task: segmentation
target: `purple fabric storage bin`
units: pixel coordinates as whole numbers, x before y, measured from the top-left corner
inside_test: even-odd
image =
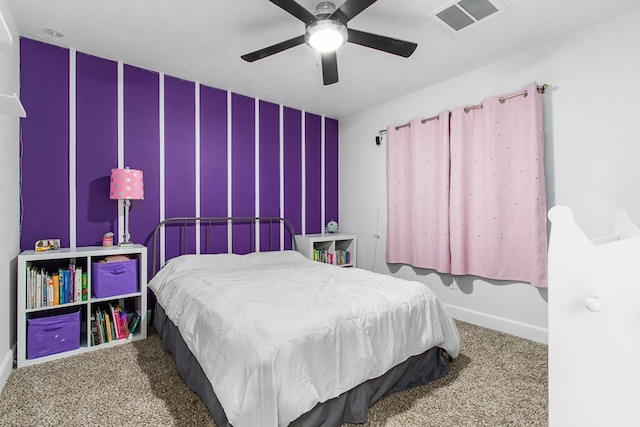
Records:
[[[101,263],[92,263],[92,280],[91,284],[93,297],[101,298],[125,294],[134,293],[138,291],[138,283],[137,258],[133,260]]]
[[[80,345],[80,310],[71,313],[38,318],[27,319],[27,358],[31,359],[67,351],[78,349]]]

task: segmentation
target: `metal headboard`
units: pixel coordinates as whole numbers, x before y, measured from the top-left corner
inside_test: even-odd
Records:
[[[187,235],[186,231],[188,227],[200,227],[201,233],[204,229],[207,246],[201,253],[211,253],[211,249],[213,242],[211,235],[213,226],[220,226],[224,224],[228,226],[241,223],[258,225],[263,224],[268,224],[269,250],[274,250],[273,243],[274,229],[276,229],[279,237],[280,229],[280,225],[285,226],[285,237],[287,231],[291,238],[291,246],[293,250],[297,250],[294,231],[291,223],[284,218],[280,217],[173,217],[161,221],[155,228],[153,232],[152,255],[153,255],[152,270],[153,275],[157,274],[159,257],[158,248],[158,237],[164,226],[171,224],[178,225],[183,232],[180,233],[182,237],[181,239],[182,253],[187,253]],[[250,227],[250,245],[251,251],[256,251],[256,238],[255,227]]]

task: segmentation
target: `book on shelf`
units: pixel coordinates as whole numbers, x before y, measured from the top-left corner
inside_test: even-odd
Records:
[[[62,270],[63,284],[63,303],[66,304],[70,302],[69,299],[69,292],[70,276],[70,272],[67,268]]]
[[[54,289],[53,278],[49,276],[47,276],[47,306],[53,306],[54,304]]]
[[[59,305],[60,303],[60,287],[59,274],[57,273],[53,273],[52,277],[53,281],[53,305]]]
[[[94,338],[93,338],[96,345],[101,343],[103,342],[102,338],[100,322],[100,319],[99,314],[97,309],[92,315],[92,333],[95,334]]]
[[[101,311],[98,309],[97,311],[96,309],[96,314],[98,325],[99,339],[100,337],[100,343],[104,343],[107,342],[104,324],[104,319]]]
[[[90,344],[92,346],[97,345],[101,343],[101,340],[99,332],[99,322],[98,322],[95,314],[92,314],[90,318],[91,331]]]
[[[108,315],[104,315],[104,323],[105,321],[104,327],[106,334],[106,341],[110,343],[113,339],[110,319]]]
[[[127,320],[127,316],[126,312],[122,311],[120,313],[120,317],[121,325],[124,337],[124,338],[128,338],[130,333],[129,330]]]
[[[64,281],[64,269],[59,267],[58,271],[59,283],[59,303],[60,305],[65,303],[65,299],[64,294],[65,290]]]
[[[77,302],[82,301],[82,280],[83,270],[81,266],[77,266],[75,269],[74,292],[74,301]]]
[[[67,294],[68,292],[68,298],[67,302],[70,303],[74,302],[74,298],[75,294],[74,292],[75,286],[75,271],[76,267],[75,264],[71,263],[68,268],[69,274],[69,282],[68,289]]]
[[[36,271],[35,279],[36,281],[36,307],[42,307],[42,279],[42,275],[41,271],[37,270]]]
[[[82,272],[81,283],[81,300],[83,301],[87,301],[88,299],[88,273],[85,271]]]
[[[130,320],[128,324],[129,329],[129,333],[132,334],[134,333],[140,321],[140,315],[135,311],[134,311]]]

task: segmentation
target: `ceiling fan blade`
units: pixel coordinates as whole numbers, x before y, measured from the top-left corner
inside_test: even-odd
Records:
[[[364,10],[370,6],[378,0],[346,0],[338,9],[334,11],[330,18],[331,19],[335,19],[346,25],[348,21],[352,19]]]
[[[416,43],[401,40],[375,34],[360,31],[349,28],[348,31],[348,42],[375,49],[407,58],[414,52],[417,47]]]
[[[331,52],[323,53],[322,52],[321,57],[323,76],[324,85],[330,85],[338,82],[337,56],[335,51]]]
[[[317,21],[317,18],[313,14],[298,3],[293,0],[268,0],[270,1],[298,19],[303,22],[307,25],[309,25]]]
[[[242,59],[248,62],[253,62],[283,51],[288,49],[305,43],[305,37],[306,36],[302,35],[273,45],[250,53],[241,56]]]

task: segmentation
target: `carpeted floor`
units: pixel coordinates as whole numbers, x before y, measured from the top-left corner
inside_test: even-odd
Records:
[[[179,378],[171,355],[163,351],[159,337],[151,327],[150,337],[145,340],[79,355],[13,371],[0,396],[0,426],[214,426],[205,405]],[[462,322],[457,322],[462,338],[461,356],[451,364],[449,375],[432,383],[384,398],[370,410],[368,422],[357,426],[415,427],[440,426],[548,426],[547,346]]]

